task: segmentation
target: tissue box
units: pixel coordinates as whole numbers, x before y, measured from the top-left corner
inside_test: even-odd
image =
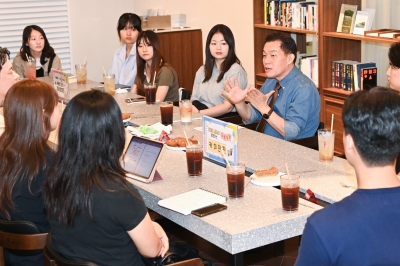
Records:
[[[156,16],[148,16],[147,19],[147,28],[156,29],[170,29],[174,27],[182,27],[186,26],[186,15],[184,14],[172,14],[174,15]]]

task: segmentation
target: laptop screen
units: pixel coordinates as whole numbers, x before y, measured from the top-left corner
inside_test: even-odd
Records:
[[[133,175],[141,178],[148,179],[152,177],[152,172],[154,176],[154,169],[160,157],[161,152],[163,148],[163,143],[148,139],[136,136],[132,136],[131,140],[127,148],[124,158],[124,162],[123,166],[125,170],[129,173]]]

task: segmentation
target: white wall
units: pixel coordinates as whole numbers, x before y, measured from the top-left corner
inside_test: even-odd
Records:
[[[72,64],[83,63],[85,56],[87,57],[88,79],[96,81],[102,81],[102,65],[108,71],[111,67],[113,52],[120,46],[116,28],[119,16],[124,13],[129,12],[134,13],[134,0],[114,0],[110,1],[88,0],[69,0],[72,50]]]
[[[236,44],[236,53],[247,73],[250,83],[254,84],[254,45],[253,22],[253,4],[251,0],[202,0],[198,1],[186,0],[134,0],[135,8],[135,13],[140,16],[147,15],[147,10],[151,8],[163,8],[167,9],[167,14],[186,14],[186,18],[187,26],[201,28],[203,35],[203,52],[204,46],[209,30],[216,24],[224,24],[231,28],[234,35]],[[203,54],[204,61],[206,59]],[[260,50],[260,57],[262,55]]]

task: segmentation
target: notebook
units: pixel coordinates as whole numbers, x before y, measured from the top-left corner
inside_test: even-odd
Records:
[[[163,143],[153,140],[136,136],[132,136],[131,140],[125,152],[122,165],[127,172],[127,177],[135,179],[143,182],[148,183],[152,182],[156,171],[156,168],[160,160],[165,149]]]
[[[159,201],[158,204],[160,206],[180,213],[186,215],[190,214],[194,210],[198,209],[218,203],[222,203],[226,202],[226,197],[222,196],[206,190],[200,188],[187,192],[165,199]]]

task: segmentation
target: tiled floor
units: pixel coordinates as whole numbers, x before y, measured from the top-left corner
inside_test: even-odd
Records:
[[[200,257],[213,261],[216,266],[220,266],[229,265],[230,259],[230,254],[225,251],[201,238],[185,229],[164,219],[163,218],[160,222],[170,239],[174,241],[185,241],[193,247],[199,250]],[[273,244],[263,247],[247,251],[244,254],[244,265],[252,265],[256,266],[260,265],[281,266],[290,266],[294,265],[298,253],[299,237],[295,237],[284,241],[284,254],[280,256],[274,256],[275,245]]]

